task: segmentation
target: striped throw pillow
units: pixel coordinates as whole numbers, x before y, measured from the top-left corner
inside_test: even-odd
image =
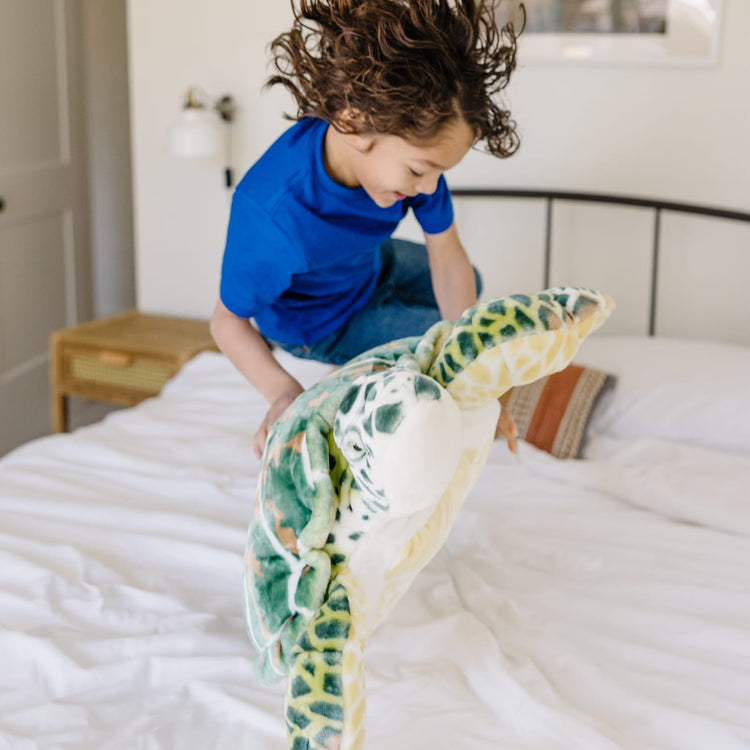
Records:
[[[571,364],[563,370],[527,385],[514,388],[501,398],[501,402],[514,418],[518,429],[518,437],[559,458],[576,458],[580,455],[585,429],[597,399],[604,390],[614,384],[614,377],[599,370]]]

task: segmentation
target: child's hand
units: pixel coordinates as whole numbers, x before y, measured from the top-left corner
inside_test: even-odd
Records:
[[[303,391],[300,385],[299,390],[293,389],[284,392],[273,401],[261,425],[255,435],[253,441],[253,447],[256,458],[260,459],[269,433],[272,427],[284,411]]]
[[[518,430],[515,421],[509,411],[501,406],[501,410],[498,421],[495,436],[496,438],[503,437],[507,442],[510,451],[515,454],[518,454],[518,445],[517,441],[518,435]]]

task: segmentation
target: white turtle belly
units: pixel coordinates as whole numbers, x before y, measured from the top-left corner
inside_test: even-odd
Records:
[[[455,518],[484,464],[494,437],[500,406],[496,400],[480,408],[462,411],[461,450],[456,470],[436,503],[430,507],[410,516],[387,520],[370,531],[352,553],[347,565],[364,593],[363,629],[365,638],[393,608],[407,590],[420,570],[426,565],[445,541]]]

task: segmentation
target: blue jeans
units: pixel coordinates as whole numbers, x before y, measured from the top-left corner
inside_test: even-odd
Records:
[[[422,244],[392,238],[381,246],[382,270],[375,290],[366,306],[352,315],[343,326],[316,343],[308,346],[277,345],[296,356],[339,365],[365,351],[393,340],[409,336],[421,335],[441,318],[433,291],[426,247]],[[481,293],[481,277],[474,267],[477,295]]]

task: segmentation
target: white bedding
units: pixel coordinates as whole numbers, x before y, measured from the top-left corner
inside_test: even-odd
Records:
[[[747,455],[652,439],[622,440],[601,436],[589,440],[586,461],[557,461],[523,443],[518,461],[498,442],[446,545],[379,631],[367,642],[368,750],[512,748],[542,750],[646,749],[715,750],[750,748],[750,459]],[[220,354],[205,353],[189,363],[155,400],[109,416],[102,424],[25,445],[0,462],[0,748],[241,748],[284,749],[283,685],[270,689],[255,685],[240,604],[241,560],[258,469],[250,439],[266,407]],[[309,385],[325,370],[317,364],[284,360]]]

